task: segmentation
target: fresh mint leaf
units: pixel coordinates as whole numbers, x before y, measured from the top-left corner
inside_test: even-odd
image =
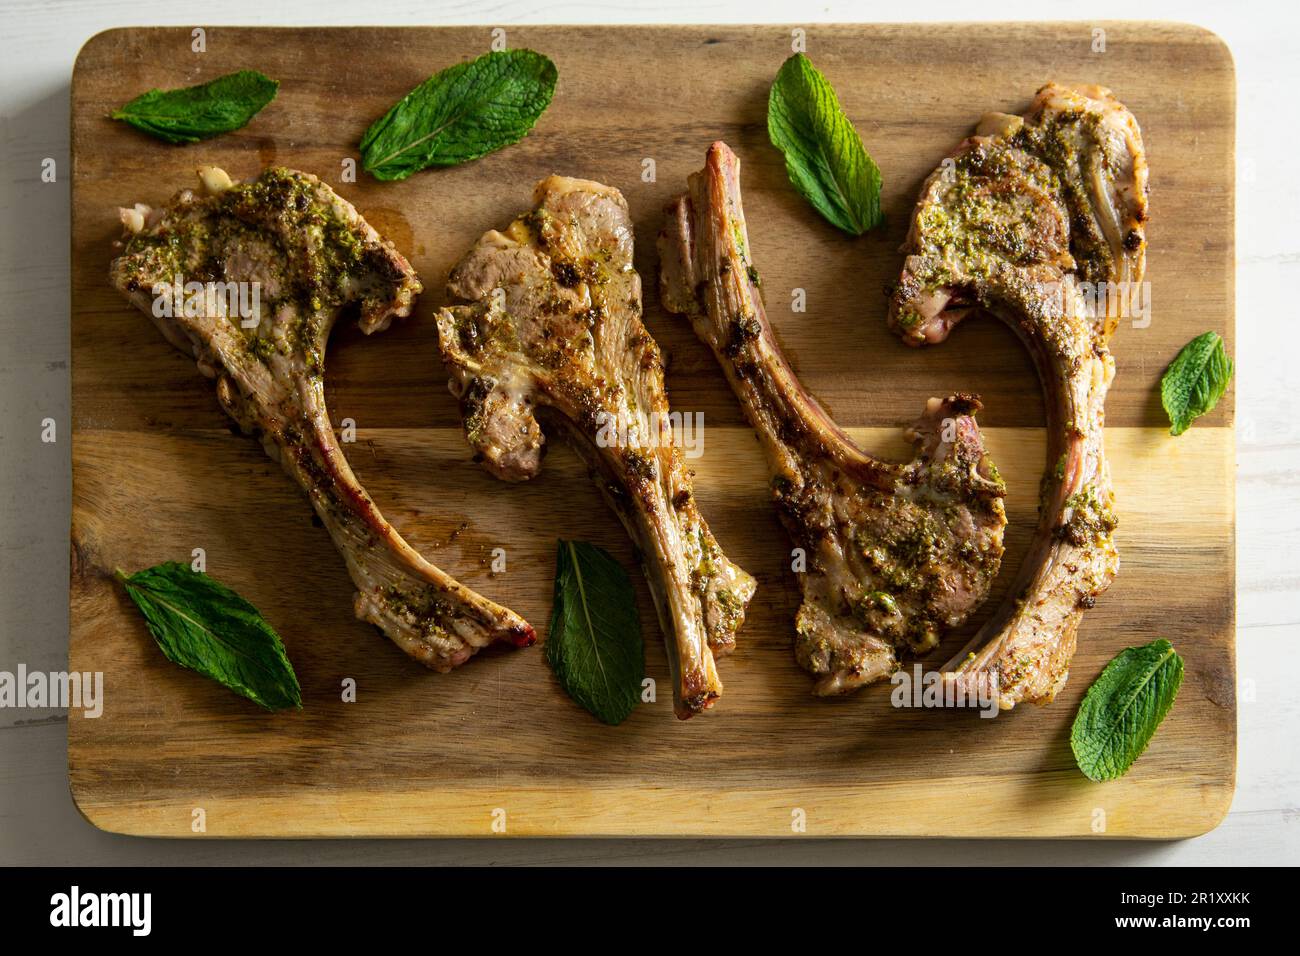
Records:
[[[558,70],[548,57],[528,49],[489,52],[477,59],[441,70],[409,93],[368,129],[360,143],[364,167],[380,181],[400,180],[430,166],[446,167],[476,159],[521,140],[552,101]]]
[[[268,709],[301,708],[301,690],[281,640],[255,607],[226,586],[184,564],[169,562],[127,576],[120,570],[115,574],[145,618],[148,629],[169,660],[203,674]]]
[[[146,133],[173,144],[193,143],[241,128],[275,97],[279,84],[257,71],[245,69],[193,87],[165,91],[153,89],[135,98],[111,114],[112,119],[123,121]]]
[[[639,700],[644,672],[643,644],[633,588],[623,567],[606,551],[583,541],[558,541],[552,621],[545,646],[546,659],[568,695],[604,723],[617,725],[627,718]]]
[[[844,112],[832,86],[802,52],[786,59],[771,88],[768,107],[768,131],[771,142],[784,155],[787,174],[792,184],[829,222],[850,235],[860,235],[883,221],[880,205],[881,177],[879,169],[868,154],[857,131]]]
[[[1233,360],[1227,356],[1222,338],[1211,330],[1198,336],[1185,345],[1165,372],[1161,382],[1161,400],[1171,423],[1171,434],[1177,436],[1186,431],[1195,419],[1211,411],[1225,392],[1234,370]]]
[[[1183,678],[1184,662],[1167,640],[1161,639],[1144,646],[1125,649],[1111,661],[1087,692],[1074,722],[1070,738],[1077,765],[1088,778],[1098,782],[1121,777],[1145,750],[1174,701]]]

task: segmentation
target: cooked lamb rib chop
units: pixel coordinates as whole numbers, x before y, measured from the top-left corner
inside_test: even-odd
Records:
[[[904,250],[908,257],[890,308],[890,325],[911,345],[941,342],[956,323],[971,312],[989,312],[1015,330],[1032,354],[1043,383],[1047,410],[1048,466],[1042,487],[1039,523],[1031,548],[1005,603],[962,652],[945,666],[949,681],[969,686],[977,680],[997,682],[1003,710],[1021,701],[1050,702],[1066,680],[1082,614],[1108,586],[1120,563],[1111,535],[1116,525],[1110,476],[1103,448],[1104,400],[1115,370],[1107,342],[1144,275],[1147,168],[1139,127],[1130,112],[1103,87],[1069,88],[1045,85],[1024,117],[993,114],[924,183]]]
[[[329,421],[323,389],[323,365],[328,335],[339,314],[354,315],[365,334],[386,329],[394,317],[407,317],[422,285],[405,259],[363,220],[354,208],[313,176],[281,168],[269,169],[253,182],[234,185],[223,171],[210,167],[201,170],[202,195],[184,189],[162,210],[140,205],[120,211],[127,233],[124,252],[111,265],[111,283],[154,320],[169,342],[196,359],[201,372],[217,380],[217,395],[225,411],[298,481],[342,554],[356,588],[356,616],[373,623],[409,655],[436,671],[448,671],[496,640],[524,647],[535,640],[533,628],[516,614],[481,597],[422,558],[389,525],[349,469]],[[186,293],[187,282],[240,284],[254,310],[231,310],[226,296]]]
[[[445,309],[438,317],[440,347],[451,374],[450,387],[461,403],[469,442],[492,473],[508,482],[531,478],[540,470],[545,438],[536,416],[565,427],[640,552],[666,640],[677,717],[685,719],[713,705],[722,691],[713,656],[731,651],[755,586],[753,579],[725,557],[698,510],[682,453],[674,444],[659,349],[641,321],[641,280],[632,267],[633,235],[626,202],[617,190],[594,182],[551,176],[534,188],[534,210],[519,217],[502,232],[488,231],[453,270],[448,283],[449,298],[467,303]]]
[[[974,417],[980,402],[966,394],[931,400],[909,432],[916,456],[906,464],[877,460],[860,450],[802,387],[778,349],[764,311],[741,204],[738,159],[724,143],[715,143],[708,151],[705,168],[689,178],[689,191],[669,206],[667,223],[660,237],[661,299],[668,310],[689,316],[698,335],[711,347],[768,454],[774,500],[785,527],[806,558],[806,571],[799,576],[804,598],[796,620],[796,658],[815,678],[814,692],[822,696],[848,692],[893,673],[900,649],[920,654],[935,646],[943,629],[960,624],[985,598],[1002,556],[1004,486],[986,453]]]

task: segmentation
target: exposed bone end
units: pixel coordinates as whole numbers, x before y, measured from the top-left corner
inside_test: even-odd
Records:
[[[535,630],[521,618],[505,609],[484,603],[493,614],[487,621],[465,616],[448,621],[445,626],[431,624],[426,616],[415,614],[388,599],[379,585],[366,588],[359,588],[354,597],[354,612],[357,618],[375,625],[411,657],[435,672],[446,673],[463,664],[482,649],[493,643],[508,643],[516,647],[528,647],[536,642]]]
[[[720,689],[701,692],[687,697],[683,697],[679,702],[675,703],[674,712],[676,717],[680,720],[687,720],[709,709],[714,705],[721,695]]]
[[[535,644],[537,639],[535,629],[524,621],[510,626],[503,633],[504,640],[519,648],[529,647]]]
[[[674,714],[680,720],[686,720],[711,708],[721,696],[724,687],[718,677],[711,658],[707,658],[699,664],[694,666],[677,676],[674,690]]]
[[[196,171],[204,191],[209,195],[216,196],[233,187],[233,183],[229,175],[221,167],[211,166],[202,166]]]

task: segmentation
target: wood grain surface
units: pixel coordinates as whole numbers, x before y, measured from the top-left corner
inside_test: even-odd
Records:
[[[76,802],[93,823],[122,832],[185,836],[202,807],[208,835],[487,834],[499,809],[511,834],[791,834],[795,810],[805,812],[808,834],[1183,836],[1211,829],[1231,801],[1235,756],[1232,394],[1182,438],[1169,438],[1158,398],[1158,376],[1187,339],[1213,327],[1232,344],[1234,88],[1230,55],[1211,33],[1176,25],[1124,26],[1125,41],[1097,57],[1080,25],[816,27],[808,51],[831,80],[885,176],[886,227],[856,241],[836,233],[795,196],[764,130],[766,90],[790,43],[783,27],[510,28],[509,44],[546,51],[561,72],[555,102],[526,141],[481,161],[391,184],[339,181],[367,124],[430,72],[484,51],[485,29],[208,30],[206,54],[192,54],[188,29],[132,29],[99,34],[81,52],[73,79],[73,544],[71,668],[106,673],[105,715],[69,720],[69,767]],[[1118,332],[1107,444],[1118,491],[1122,569],[1110,591],[1085,618],[1070,682],[1055,704],[981,720],[973,714],[894,709],[879,686],[842,700],[815,700],[789,649],[797,596],[785,537],[766,501],[766,468],[729,389],[685,323],[663,313],[647,280],[646,322],[670,357],[668,386],[674,409],[705,414],[705,455],[694,464],[701,507],[726,551],[761,582],[736,653],[720,665],[726,693],[713,713],[681,724],[665,694],[616,729],[598,724],[561,694],[538,649],[487,653],[450,676],[427,673],[351,615],[351,587],[339,558],[299,492],[253,441],[231,434],[207,380],[106,285],[119,204],[162,201],[210,162],[243,179],[274,162],[321,174],[406,253],[429,287],[412,321],[369,340],[350,328],[335,331],[326,374],[331,417],[359,425],[348,459],[389,520],[436,564],[546,628],[556,536],[589,538],[632,565],[631,547],[569,450],[558,442],[536,482],[506,487],[470,463],[430,323],[447,269],[481,233],[527,207],[532,183],[551,171],[599,179],[625,191],[638,229],[637,268],[650,279],[660,210],[719,137],[741,155],[750,232],[774,324],[803,381],[871,451],[898,452],[898,432],[932,394],[958,389],[981,393],[989,447],[1009,482],[1009,550],[996,601],[1026,548],[1043,461],[1042,402],[1030,362],[1011,335],[992,321],[968,322],[942,347],[910,351],[884,329],[884,289],[901,267],[897,250],[919,182],[986,110],[1021,111],[1046,80],[1109,84],[1141,122],[1152,166],[1151,325]],[[185,557],[204,547],[210,572],[256,603],[281,632],[304,687],[304,711],[272,716],[164,660],[107,572]],[[1188,660],[1181,698],[1146,755],[1121,782],[1091,785],[1074,769],[1067,733],[1082,692],[1114,652],[1167,635]],[[165,147],[103,117],[140,90],[196,83],[247,66],[280,79],[280,96],[244,130],[194,147]],[[663,685],[668,673],[646,588],[635,574],[650,674]],[[487,555],[505,547],[507,571],[490,574]],[[807,290],[808,312],[789,311],[791,289]],[[340,681],[357,680],[358,702],[340,702]],[[943,645],[954,651],[992,607]]]

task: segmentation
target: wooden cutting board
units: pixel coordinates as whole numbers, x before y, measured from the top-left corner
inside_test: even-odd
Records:
[[[486,51],[491,28],[209,29],[198,54],[188,29],[116,29],[89,40],[73,76],[73,469],[71,668],[105,673],[104,715],[69,720],[69,777],[78,807],[100,828],[137,834],[192,836],[201,817],[207,835],[494,835],[585,834],[1079,836],[1185,837],[1214,827],[1231,803],[1235,761],[1233,394],[1181,438],[1170,438],[1157,394],[1160,373],[1191,336],[1215,328],[1233,345],[1234,77],[1230,53],[1215,36],[1187,25],[1119,24],[814,26],[805,39],[884,173],[885,228],[851,240],[821,221],[790,187],[764,127],[767,87],[792,45],[789,27],[509,27],[506,42],[551,55],[561,76],[554,102],[526,141],[477,162],[388,184],[341,178],[367,125],[431,72]],[[638,271],[652,280],[661,209],[720,137],[740,154],[751,239],[775,326],[803,381],[871,451],[899,452],[899,431],[932,395],[958,389],[982,394],[988,446],[1008,480],[1009,550],[994,602],[1019,563],[1033,525],[1044,450],[1042,397],[1030,361],[1010,333],[992,321],[968,321],[942,347],[912,351],[886,331],[883,288],[897,276],[909,211],[924,175],[990,110],[1019,112],[1047,80],[1110,85],[1141,121],[1151,167],[1150,326],[1122,326],[1113,343],[1119,371],[1109,397],[1107,445],[1118,491],[1122,572],[1083,624],[1070,682],[1054,704],[999,715],[892,709],[884,686],[836,700],[815,700],[789,649],[798,587],[788,568],[789,544],[766,499],[766,466],[719,369],[684,321],[663,313],[647,280],[646,322],[669,356],[668,386],[674,409],[705,414],[705,455],[693,463],[702,509],[726,551],[760,581],[737,652],[720,664],[726,693],[713,712],[685,723],[673,719],[662,644],[644,582],[634,572],[651,676],[664,691],[617,729],[599,724],[561,693],[538,648],[486,653],[452,675],[429,674],[352,616],[348,575],[301,494],[252,440],[233,435],[207,380],[106,284],[119,205],[162,202],[211,162],[244,179],[275,163],[319,173],[409,256],[429,287],[413,319],[377,337],[336,330],[326,380],[332,420],[357,422],[347,458],[388,518],[413,545],[470,586],[524,614],[545,635],[557,536],[589,538],[634,568],[632,549],[569,449],[557,441],[538,480],[508,487],[472,464],[438,358],[432,317],[449,267],[481,233],[528,207],[531,184],[551,171],[601,180],[624,191],[636,220]],[[304,689],[303,711],[271,715],[165,660],[108,572],[188,557],[202,547],[209,572],[251,599],[282,634]],[[1083,692],[1115,652],[1163,636],[1173,640],[1188,665],[1179,700],[1148,751],[1122,781],[1093,785],[1074,768],[1067,733]],[[282,81],[278,98],[243,130],[193,147],[168,147],[104,117],[142,90],[189,85],[240,68],[257,68]],[[945,661],[992,609],[993,601],[927,663]],[[489,574],[490,553],[506,549],[507,571]],[[807,312],[791,312],[792,289],[806,290]],[[356,703],[340,700],[346,678],[357,682]]]

